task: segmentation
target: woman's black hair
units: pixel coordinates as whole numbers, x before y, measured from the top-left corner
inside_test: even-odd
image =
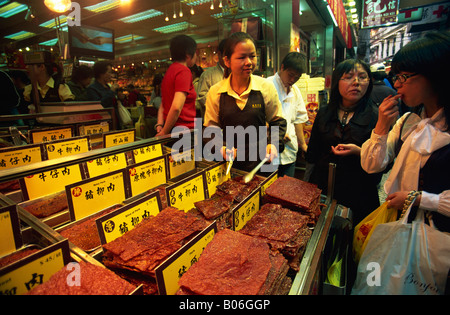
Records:
[[[176,62],[185,61],[187,55],[193,57],[196,52],[197,48],[197,43],[193,38],[186,35],[179,35],[171,39],[170,44],[170,50],[172,61]]]
[[[102,61],[96,61],[93,67],[94,76],[96,79],[100,77],[101,75],[106,73],[108,71],[108,67],[112,67],[112,63],[111,62],[106,60],[102,60]]]
[[[425,34],[424,36],[409,43],[400,49],[394,56],[391,65],[392,71],[397,74],[403,71],[406,72],[416,73],[424,76],[429,80],[434,91],[438,97],[438,105],[444,107],[444,111],[448,128],[450,121],[450,104],[448,101],[448,73],[450,73],[450,34],[448,31],[444,32],[433,31]]]
[[[244,42],[248,40],[254,43],[254,41],[252,37],[247,33],[243,32],[236,32],[232,34],[226,39],[224,46],[223,57],[228,57],[226,58],[231,59],[231,56],[234,52],[235,48],[238,43]],[[231,70],[227,67],[225,65],[224,73],[224,77],[226,78],[231,74]]]
[[[88,78],[92,78],[94,75],[93,69],[91,67],[84,65],[79,65],[81,66],[74,67],[71,78],[73,82],[79,83],[80,82]]]
[[[364,96],[360,99],[360,104],[364,104],[368,103],[373,87],[373,80],[369,65],[363,61],[358,59],[348,59],[343,61],[338,64],[333,72],[332,77],[330,96],[329,104],[330,108],[333,107],[338,108],[342,101],[342,97],[339,91],[339,82],[343,75],[352,71],[359,65],[366,71],[370,79],[368,87]]]

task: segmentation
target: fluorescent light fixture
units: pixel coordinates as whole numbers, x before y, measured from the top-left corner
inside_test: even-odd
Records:
[[[181,2],[186,4],[187,5],[192,6],[196,6],[201,5],[206,3],[210,4],[211,0],[182,0]]]
[[[39,25],[39,26],[49,28],[56,28],[56,24],[55,19],[52,19],[40,24]],[[59,17],[61,26],[66,26],[67,24],[67,16],[63,15],[62,15],[60,16]]]
[[[197,26],[193,24],[186,22],[182,22],[178,23],[153,29],[153,31],[159,32],[164,34],[176,32],[188,29],[189,28],[196,28]]]
[[[5,38],[16,40],[21,40],[30,37],[35,36],[36,34],[31,32],[21,31],[19,32],[5,36]]]
[[[356,13],[357,11],[357,9],[355,8],[351,8],[350,11],[352,13]]]
[[[58,40],[56,37],[55,39],[53,39],[43,42],[39,43],[39,45],[48,46],[53,46],[57,44]]]
[[[110,10],[111,10],[117,7],[121,4],[121,1],[119,0],[108,0],[96,4],[94,5],[85,7],[85,9],[96,13],[104,12]]]
[[[4,18],[8,18],[14,15],[24,11],[28,9],[28,7],[27,5],[16,2],[12,2],[12,3],[0,8],[0,17]]]
[[[355,1],[351,1],[347,4],[352,7],[355,6],[356,6],[356,2]]]
[[[119,19],[119,21],[121,21],[125,23],[133,23],[152,18],[162,15],[163,15],[163,13],[159,11],[154,9],[152,9],[132,15]]]
[[[143,36],[132,34],[128,34],[130,35],[127,35],[115,38],[115,42],[120,43],[127,43],[132,41],[133,40],[139,40],[144,38]]]
[[[328,5],[327,4],[327,9],[333,21],[335,26],[338,27],[338,24],[335,17],[333,12],[332,11],[330,6]]]

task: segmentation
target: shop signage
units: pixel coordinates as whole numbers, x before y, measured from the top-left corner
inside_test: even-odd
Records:
[[[207,187],[208,191],[208,198],[212,198],[211,197],[216,191],[216,187],[221,184],[227,180],[231,178],[231,171],[227,176],[226,172],[227,164],[226,162],[222,162],[218,164],[220,165],[213,166],[205,170],[205,174]]]
[[[233,211],[233,230],[238,231],[243,228],[248,221],[259,211],[260,207],[260,194],[261,190],[257,189],[249,196],[238,205]]]
[[[94,177],[100,175],[101,175],[127,167],[127,162],[126,153],[121,153],[101,158],[86,162],[86,166],[90,177]]]
[[[175,153],[173,150],[169,156],[169,173],[170,179],[174,178],[178,176],[186,173],[195,169],[194,149],[190,149],[181,153]]]
[[[265,190],[274,182],[278,179],[278,171],[275,171],[261,183],[261,198],[265,196]]]
[[[39,144],[35,145],[23,146],[5,149],[0,149],[0,170],[4,170],[27,165],[45,160],[44,152],[44,148]]]
[[[166,159],[165,157],[161,157],[156,159],[140,163],[127,167],[128,180],[130,184],[131,190],[131,196],[135,196],[155,187],[159,186],[167,182]]]
[[[102,244],[108,243],[123,235],[125,233],[131,230],[139,223],[143,220],[151,216],[155,216],[160,212],[162,207],[159,192],[154,192],[154,193],[139,199],[108,214],[96,219],[96,223],[100,239]]]
[[[118,145],[122,145],[128,143],[134,142],[136,137],[136,131],[135,129],[131,129],[129,130],[104,133],[103,134],[103,138],[104,148],[108,148],[113,147]]]
[[[363,3],[361,28],[366,28],[381,27],[391,25],[397,23],[398,10],[399,6],[399,0],[364,0]]]
[[[60,128],[39,129],[29,130],[29,136],[30,142],[34,144],[38,143],[42,143],[52,141],[66,139],[70,138],[74,136],[74,129],[73,125],[68,127]]]
[[[215,222],[214,222],[171,256],[164,262],[155,269],[156,279],[160,296],[161,295],[175,295],[179,287],[178,282],[182,275],[196,262],[197,262],[202,252],[217,232],[217,227]]]
[[[87,136],[83,137],[71,138],[70,139],[57,141],[53,141],[45,143],[47,155],[48,160],[64,157],[80,153],[84,153],[89,151],[89,140]]]
[[[15,205],[9,206],[0,210],[0,236],[1,240],[0,245],[0,257],[13,252],[17,249],[21,247],[23,243],[21,235],[19,218],[18,217],[17,210]]]
[[[66,186],[66,191],[68,202],[70,216],[72,221],[78,220],[101,210],[122,202],[127,199],[128,196],[125,184],[125,170],[121,170],[119,171],[99,176],[85,180]]]
[[[170,186],[166,187],[166,193],[168,205],[169,206],[177,208],[186,212],[190,210],[194,207],[194,203],[198,201],[206,200],[206,191],[204,183],[204,171],[193,175]]]
[[[133,151],[134,163],[138,163],[150,160],[159,157],[161,157],[163,154],[162,144],[154,144],[156,145],[152,145],[144,147],[134,150]]]
[[[109,132],[110,130],[110,125],[108,122],[104,121],[105,122],[95,123],[83,124],[78,126],[78,133],[80,136],[87,135],[92,135],[101,134],[105,132]]]
[[[24,200],[32,200],[47,195],[65,190],[65,186],[78,182],[84,179],[81,164],[73,165],[56,169],[49,171],[31,175],[19,180],[23,194]]]
[[[345,10],[342,0],[326,0],[336,21],[336,22],[341,33],[347,46],[347,48],[352,48],[352,40],[351,35],[350,28]]]
[[[38,285],[43,283],[49,279],[54,274],[70,262],[70,252],[68,243],[68,239],[50,246],[12,264],[0,269],[0,295],[21,295],[26,293]]]

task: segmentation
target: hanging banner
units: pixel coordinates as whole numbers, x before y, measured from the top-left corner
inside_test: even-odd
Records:
[[[351,35],[350,28],[345,10],[342,0],[326,0],[329,6],[329,9],[334,16],[335,20],[340,31],[346,44],[347,48],[352,48],[353,45]]]
[[[365,0],[363,2],[362,19],[361,28],[367,28],[382,27],[398,23],[397,22],[397,18],[399,11],[399,0]]]

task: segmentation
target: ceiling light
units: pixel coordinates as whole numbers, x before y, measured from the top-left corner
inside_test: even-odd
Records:
[[[357,11],[357,9],[355,8],[353,8],[351,9],[350,10],[351,13],[356,13]]]
[[[15,40],[20,40],[37,35],[34,33],[23,31],[21,31],[19,32],[5,36],[5,38],[7,38]]]
[[[211,1],[211,4],[210,9],[213,10],[214,10],[214,1]]]
[[[183,14],[181,2],[180,3],[180,8],[179,17],[183,17]]]
[[[196,14],[195,13],[194,9],[191,5],[190,14],[192,15]]]
[[[185,30],[189,28],[193,28],[197,27],[196,25],[186,22],[175,23],[177,24],[168,25],[166,26],[153,29],[153,31],[166,34]]]
[[[99,13],[111,10],[118,7],[120,4],[120,0],[108,0],[89,6],[85,7],[85,9],[90,11],[92,12]]]
[[[40,24],[39,25],[39,26],[49,28],[56,28],[56,23],[55,19],[51,19],[47,21]],[[67,24],[67,16],[63,15],[61,15],[59,16],[60,22],[60,26],[66,26]]]
[[[356,2],[355,1],[351,1],[347,4],[351,7],[352,7],[356,6]]]
[[[53,46],[57,44],[58,40],[56,37],[55,39],[53,39],[43,42],[39,43],[39,45],[48,46]]]
[[[145,37],[138,35],[131,34],[127,35],[115,38],[115,42],[120,43],[126,43],[137,40],[143,39]]]
[[[72,4],[71,0],[44,0],[44,4],[52,11],[60,13],[63,13],[67,11],[71,8]]]
[[[0,8],[0,17],[4,18],[8,18],[14,15],[24,11],[28,9],[28,6],[24,4],[21,4],[17,2],[13,2],[9,4]]]
[[[219,4],[219,8],[222,8],[223,7],[222,0],[220,0]]]
[[[132,15],[119,19],[119,21],[121,21],[125,23],[134,23],[148,19],[150,19],[158,16],[163,15],[163,13],[157,10],[151,9],[146,11],[145,11]]]

